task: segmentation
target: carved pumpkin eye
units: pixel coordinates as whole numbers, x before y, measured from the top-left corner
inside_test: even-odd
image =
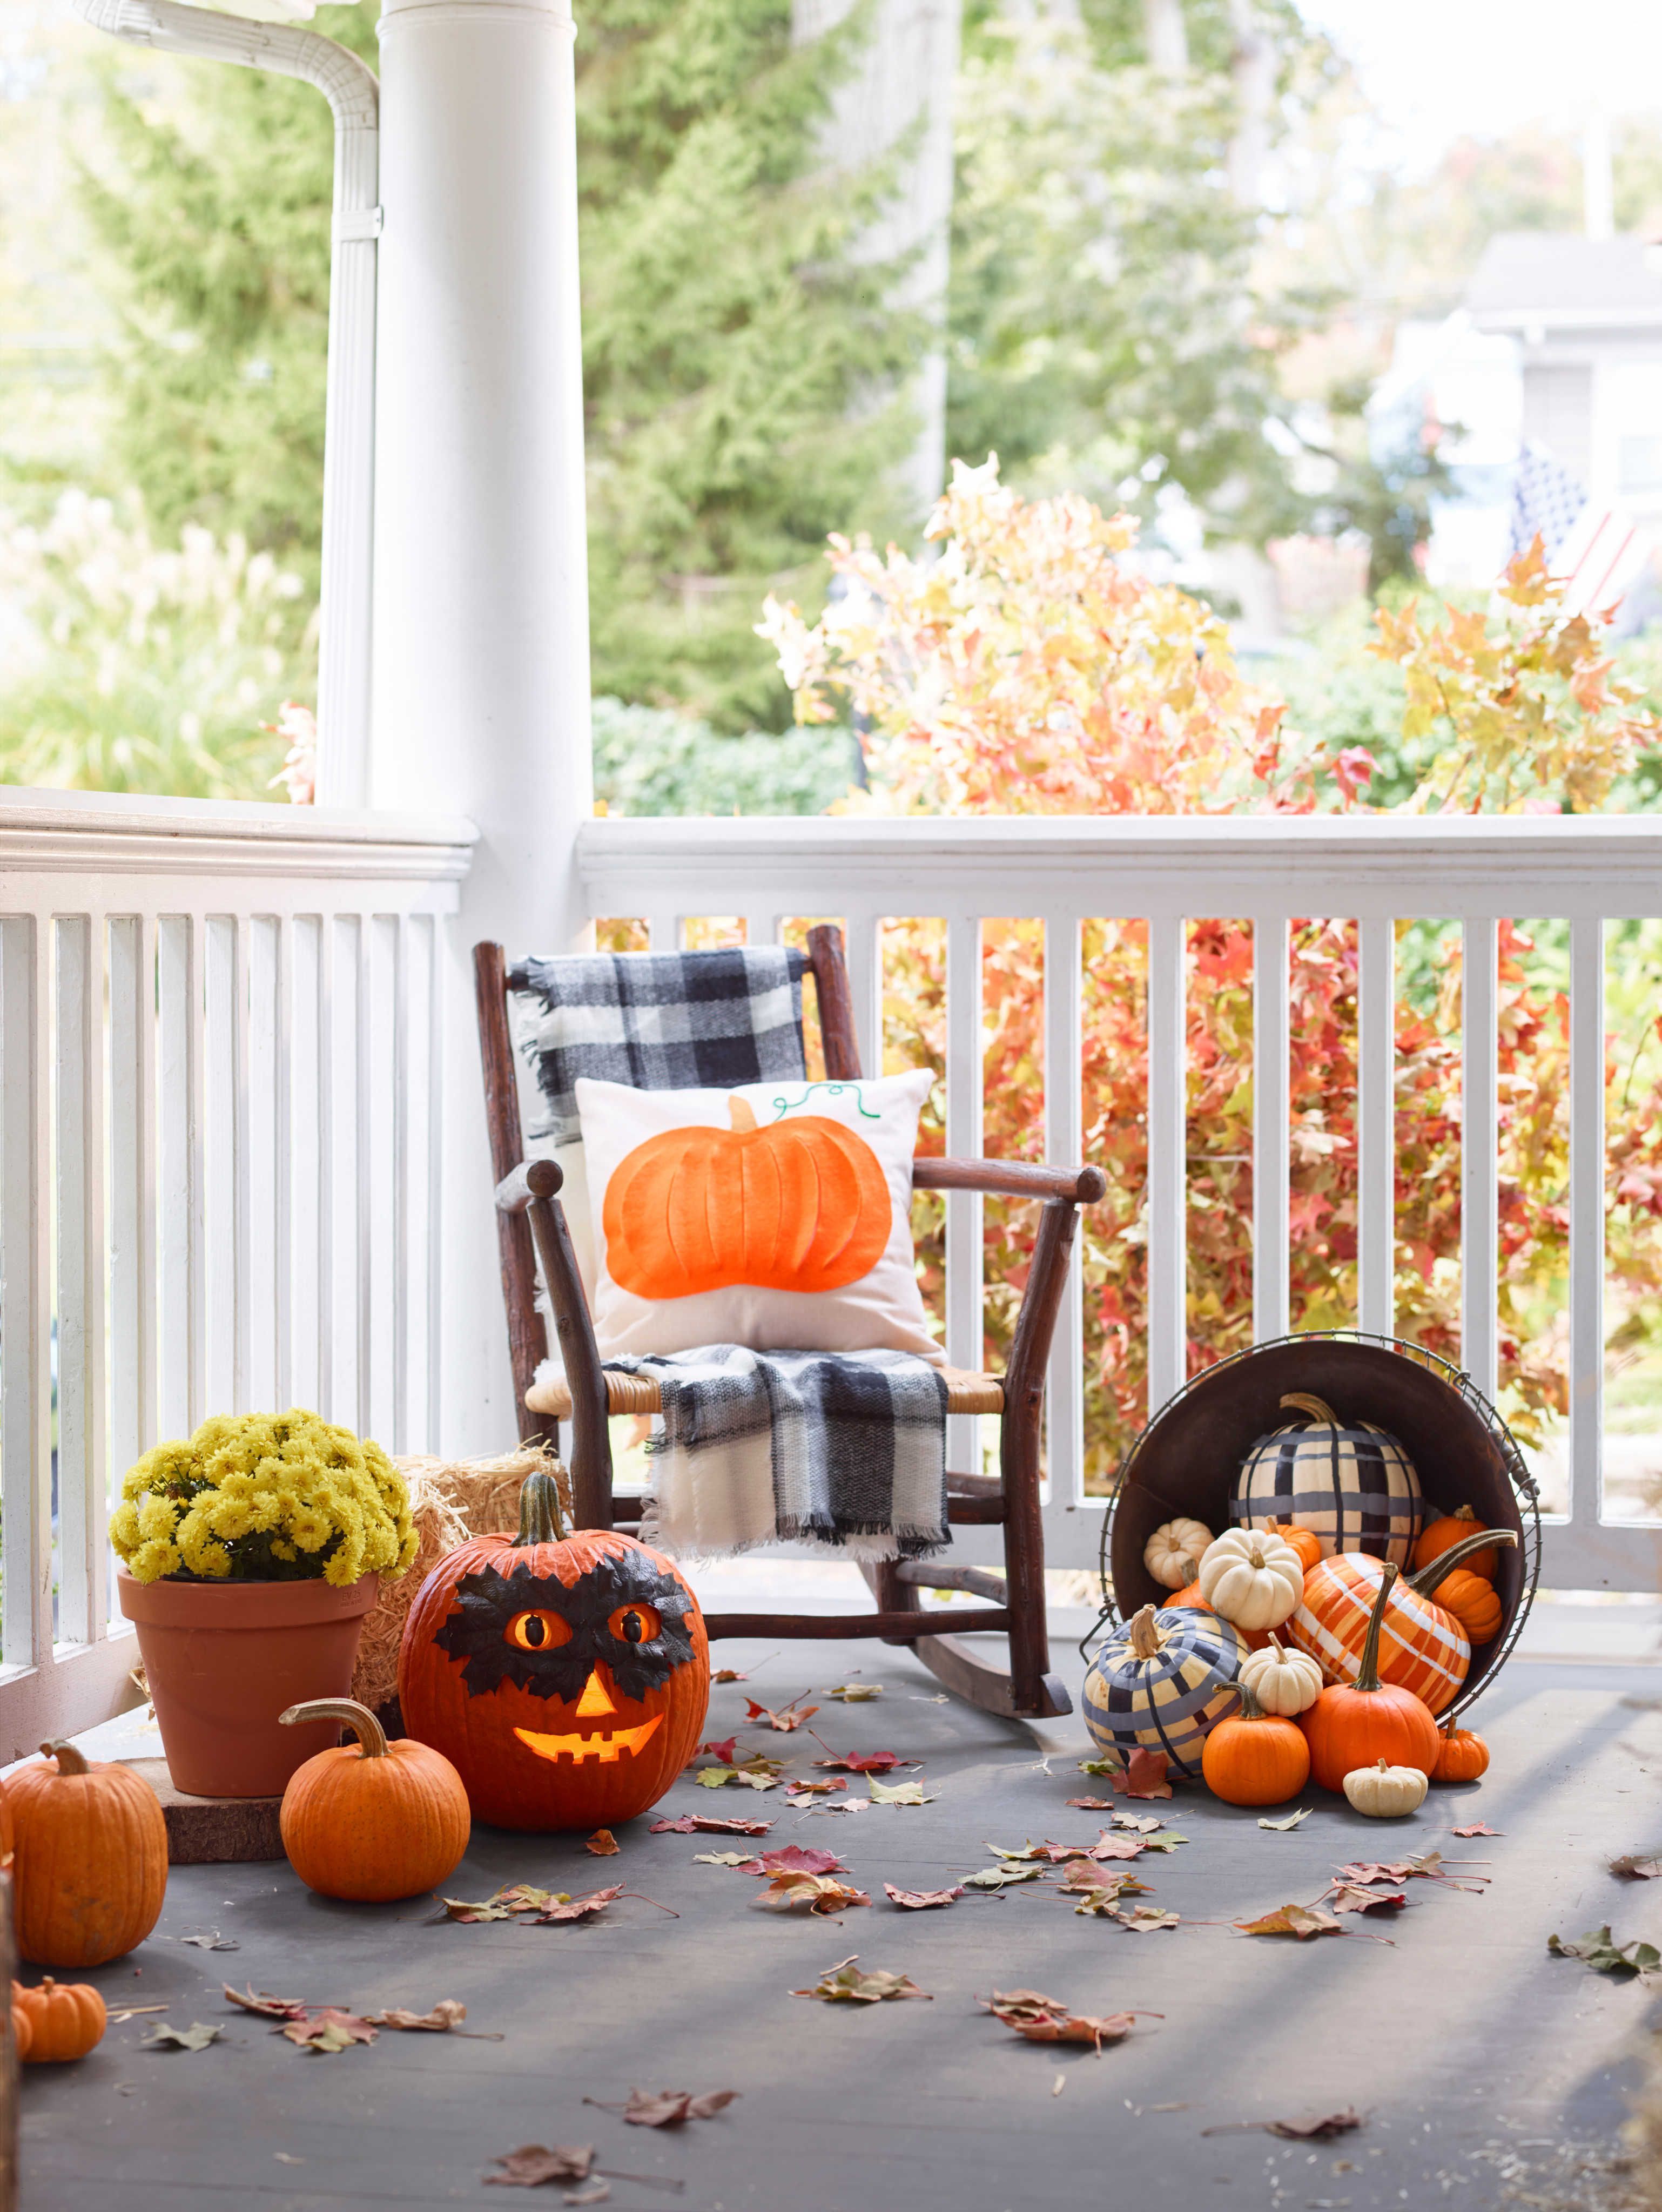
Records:
[[[660,1615],[653,1606],[639,1603],[630,1603],[618,1608],[610,1616],[607,1624],[608,1632],[618,1640],[632,1645],[649,1642],[658,1636],[661,1625]]]
[[[551,1650],[569,1642],[573,1632],[570,1624],[556,1612],[539,1610],[518,1613],[510,1620],[504,1632],[505,1641],[521,1649],[533,1651]]]

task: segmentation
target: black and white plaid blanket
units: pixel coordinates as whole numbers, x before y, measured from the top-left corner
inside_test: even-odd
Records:
[[[776,1079],[802,1080],[806,1076],[801,1034],[801,978],[809,963],[805,953],[780,945],[685,952],[527,957],[509,974],[510,1011],[516,1046],[534,1071],[544,1103],[530,1137],[564,1144],[580,1135],[574,1085],[580,1076],[655,1091],[703,1087],[724,1088]]]
[[[944,1451],[947,1388],[939,1370],[915,1354],[887,1350],[853,1354],[787,1351],[758,1353],[735,1346],[715,1346],[677,1355],[631,1357],[607,1362],[612,1368],[657,1378],[663,1395],[662,1429],[648,1448],[655,1458],[655,1540],[678,1556],[715,1558],[771,1540],[807,1542],[862,1559],[924,1558],[948,1546]]]

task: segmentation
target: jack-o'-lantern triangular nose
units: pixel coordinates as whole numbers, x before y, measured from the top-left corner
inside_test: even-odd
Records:
[[[601,1681],[598,1670],[593,1670],[590,1674],[576,1710],[577,1717],[601,1717],[615,1713],[617,1707]]]

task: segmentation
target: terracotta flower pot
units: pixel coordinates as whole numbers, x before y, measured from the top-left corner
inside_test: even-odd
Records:
[[[173,1782],[187,1795],[239,1797],[280,1796],[295,1769],[338,1738],[334,1722],[282,1728],[277,1717],[293,1703],[349,1694],[360,1632],[377,1595],[378,1577],[373,1571],[346,1589],[316,1581],[193,1583],[166,1579],[143,1583],[121,1570],[117,1578],[122,1613],[133,1622]]]

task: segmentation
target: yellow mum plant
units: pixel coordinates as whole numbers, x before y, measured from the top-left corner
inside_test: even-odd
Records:
[[[113,1547],[136,1580],[320,1580],[346,1588],[372,1570],[392,1580],[409,1570],[418,1549],[405,1481],[379,1445],[298,1407],[285,1413],[210,1417],[189,1440],[160,1443],[128,1469],[109,1529]]]

